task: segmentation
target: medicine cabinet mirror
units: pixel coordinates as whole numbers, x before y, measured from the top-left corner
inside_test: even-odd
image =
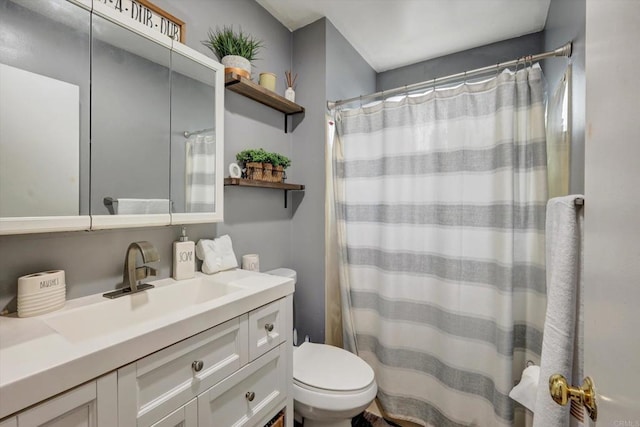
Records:
[[[178,224],[221,221],[223,205],[223,156],[224,70],[222,65],[178,43],[174,43],[172,51],[171,88],[171,177],[172,223]]]
[[[61,1],[0,0],[0,233],[9,234],[31,231],[52,231],[88,229],[90,225],[89,208],[89,169],[90,29],[90,11],[73,3]]]
[[[0,162],[0,234],[10,234],[148,226],[221,221],[223,209],[223,67],[215,61],[133,20],[104,3],[87,0],[0,0]]]

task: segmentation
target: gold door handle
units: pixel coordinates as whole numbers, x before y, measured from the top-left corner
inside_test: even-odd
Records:
[[[559,374],[554,374],[549,379],[549,391],[553,400],[560,405],[565,406],[571,399],[578,404],[585,407],[591,419],[595,422],[597,419],[597,404],[596,406],[594,383],[590,377],[585,378],[581,387],[573,387],[569,386],[565,377]]]

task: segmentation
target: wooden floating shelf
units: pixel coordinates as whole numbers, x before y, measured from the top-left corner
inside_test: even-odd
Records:
[[[225,73],[225,87],[232,91],[240,94],[283,113],[289,115],[302,113],[305,111],[304,107],[290,101],[274,92],[267,89],[259,85],[248,79],[233,72]]]
[[[305,185],[296,184],[282,183],[278,183],[254,180],[245,179],[237,178],[224,178],[224,186],[238,186],[242,187],[265,188],[280,190],[284,190],[284,207],[287,208],[288,196],[287,198],[288,191],[302,191],[305,189]]]
[[[243,186],[247,187],[268,188],[280,190],[285,190],[300,191],[305,189],[304,185],[297,184],[283,183],[278,183],[255,180],[246,179],[238,178],[225,178],[224,183],[225,186]]]

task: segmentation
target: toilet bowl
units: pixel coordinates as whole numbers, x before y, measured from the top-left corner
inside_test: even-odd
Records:
[[[304,419],[304,427],[350,427],[352,418],[366,409],[376,397],[377,389],[373,370],[366,362],[357,356],[345,350],[328,345],[306,342],[294,349],[293,368],[294,411]]]
[[[361,358],[343,349],[328,345],[305,342],[293,350],[293,388],[295,417],[304,419],[304,427],[351,427],[351,419],[366,409],[374,399],[377,393],[377,386],[372,368]],[[296,280],[296,271],[282,268],[266,272],[270,274],[284,276]]]

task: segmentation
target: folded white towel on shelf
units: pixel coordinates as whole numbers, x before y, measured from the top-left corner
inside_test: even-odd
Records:
[[[123,198],[117,198],[117,215],[134,214],[170,214],[170,199],[145,199]]]
[[[208,274],[212,274],[221,271],[236,268],[238,264],[236,256],[233,251],[231,239],[227,234],[213,240],[203,239],[199,240],[196,246],[196,256],[203,261],[202,272]]]
[[[535,408],[536,397],[540,371],[540,367],[536,365],[531,365],[524,370],[520,381],[509,393],[510,398],[524,406],[533,412]]]

